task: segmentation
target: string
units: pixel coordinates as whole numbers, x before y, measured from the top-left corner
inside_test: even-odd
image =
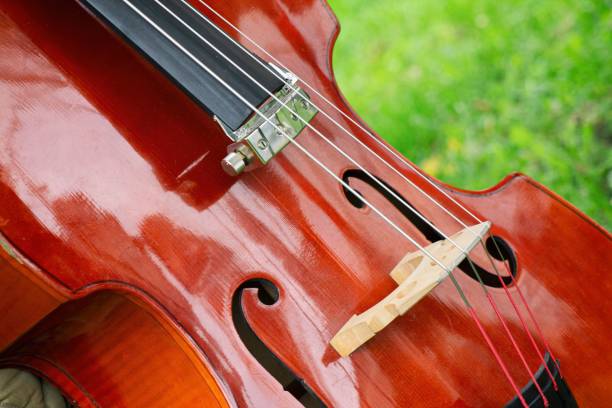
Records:
[[[299,81],[372,139],[404,164],[413,169],[415,173],[479,223],[483,221],[471,212],[434,182],[423,174],[411,163],[394,151],[358,122],[344,112],[311,85],[298,76]],[[300,95],[307,103],[316,108],[333,123],[346,133],[383,163],[456,221],[465,228],[466,224],[425,192],[418,186],[352,134],[348,130],[329,115],[309,100]],[[556,389],[557,384],[544,359],[543,354],[539,349],[512,297],[495,264],[489,254],[483,239],[479,237],[480,243],[488,257],[504,290],[521,322],[522,328],[527,334],[537,354],[543,363]],[[560,372],[560,368],[529,305],[524,297],[520,288],[516,283],[515,278],[507,263],[504,263],[514,285],[537,331],[539,336]],[[281,67],[287,69],[280,61],[218,12],[202,0],[198,0],[200,3]],[[254,57],[239,43],[217,26],[204,19],[210,25],[252,57],[256,61],[295,91],[294,87],[266,64]],[[505,259],[497,243],[489,230],[488,235],[501,259]],[[197,13],[201,15],[198,11],[194,9]],[[193,9],[191,5],[187,5]]]
[[[268,118],[242,96],[180,44],[131,3],[127,0],[121,0],[144,19],[165,37],[188,56],[210,75],[219,82],[250,108],[254,112],[271,125],[291,143],[298,148],[312,160],[347,189],[367,205],[391,226],[407,239],[429,258],[435,263],[445,270],[458,291],[460,295],[490,347],[512,386],[517,394],[523,405],[527,407],[525,402],[517,387],[491,341],[484,330],[475,312],[452,273],[452,271],[444,265],[425,249],[420,245],[357,192],[297,142],[290,137],[284,130],[277,126]]]
[[[434,258],[432,258],[436,263],[440,264],[441,267],[449,273],[449,275],[454,282],[454,283],[457,287],[457,288],[460,292],[462,294],[460,287],[458,287],[458,283],[455,281],[453,276],[452,275],[451,271],[447,270],[447,268],[442,265]],[[384,218],[385,218],[382,213],[368,203],[369,206],[378,212],[378,214]],[[335,174],[328,169],[326,169],[329,173],[337,178],[337,176],[335,176]],[[407,235],[401,231],[397,226],[393,225],[398,231],[403,233],[403,235]],[[158,2],[157,3],[169,12],[170,12],[167,8]],[[421,250],[423,252],[427,253],[427,251],[422,248],[417,244],[417,245]],[[466,298],[465,300],[465,296],[462,296],[466,302],[466,304],[469,308],[469,301],[468,303]],[[252,110],[257,111],[257,109],[253,106],[249,106]],[[181,46],[176,41],[172,41],[176,44],[174,45]],[[179,47],[184,51],[182,52],[186,52],[186,51],[183,47]],[[262,115],[263,118],[268,122],[269,120]],[[409,236],[405,236],[411,240],[414,244],[414,242]],[[192,55],[188,53],[192,58],[193,59],[197,61]],[[312,158],[310,159],[314,159],[315,158],[311,155],[308,155]],[[286,134],[285,137],[287,137],[291,142],[291,140]],[[500,355],[496,354],[496,357],[499,358],[499,356]],[[244,74],[248,76],[248,74],[244,73],[244,70],[243,72]],[[175,17],[176,18],[178,17],[172,13]],[[221,54],[218,50],[214,49]],[[168,35],[167,37],[170,39],[171,39]],[[292,112],[292,113],[298,115],[294,112]],[[323,137],[323,135],[319,133],[322,137]],[[348,185],[345,185],[345,187],[348,187]],[[505,370],[505,373],[507,373],[507,370]],[[516,390],[516,386],[513,384],[515,388]],[[188,25],[187,27],[191,29]],[[306,153],[307,153],[305,150],[303,151]],[[209,46],[212,46],[210,43]],[[217,78],[218,80],[221,78]],[[279,129],[277,128],[277,130],[281,130]],[[339,181],[340,181],[339,177],[338,180]],[[148,22],[152,23],[151,21]],[[275,127],[277,126],[272,125]],[[365,199],[364,202],[365,200],[367,204],[367,202]],[[385,220],[389,221],[388,219]],[[280,101],[279,101],[279,102],[283,103]],[[320,161],[319,164],[321,164]],[[429,255],[430,257],[432,256],[430,255]],[[252,77],[251,79],[253,80]],[[228,84],[223,84],[226,85]],[[477,273],[476,270],[475,272]],[[232,62],[231,60],[230,62]],[[256,82],[255,80],[254,82]],[[359,196],[358,194],[357,196]],[[184,25],[184,22],[183,23]],[[465,254],[465,251],[464,252]]]
[[[527,328],[526,324],[514,300],[511,296],[508,288],[504,280],[496,268],[494,268],[497,276],[519,319],[524,330],[527,334],[533,347],[538,355],[547,373],[553,384],[554,390],[558,391],[558,384],[547,363],[544,358],[544,354],[540,350],[531,333]],[[561,372],[559,364],[550,347],[543,333],[516,280],[516,279],[507,263],[504,262],[514,288],[515,288],[533,323],[540,338],[551,357],[559,375],[561,376]],[[491,234],[489,237],[493,243],[501,259],[504,258],[497,242]],[[489,253],[485,250],[486,255],[490,258]]]
[[[361,124],[343,111],[306,81],[298,76],[300,82],[358,128],[401,162],[414,170],[416,174],[451,201],[477,222],[482,222],[482,220],[474,214],[430,179],[420,172],[420,170],[388,146],[381,140],[375,136]],[[268,57],[282,68],[287,69],[285,65],[250,37],[208,4],[202,0],[197,0],[199,2]],[[468,226],[463,221],[458,218],[451,212],[431,197],[413,182],[383,159],[379,155],[358,139],[355,140],[372,154],[420,192],[429,198],[431,201],[464,227]],[[307,99],[303,99],[315,107],[325,116],[337,126],[351,136],[350,132],[334,119]],[[218,27],[205,20],[212,26],[227,38],[246,52],[251,55],[242,45]],[[256,58],[253,58],[280,79],[284,81],[279,75],[266,64]],[[492,240],[500,257],[503,258],[501,251],[495,239]],[[530,310],[528,305],[524,298],[522,299],[529,311]],[[532,317],[537,328],[540,329],[534,317]],[[511,277],[514,278],[511,271],[508,270]],[[521,292],[518,286],[516,286],[517,292]],[[551,350],[547,350],[548,352],[552,354]],[[285,83],[289,86],[292,84]],[[542,339],[545,344],[547,342]]]
[[[361,170],[369,177],[401,203],[407,208],[440,234],[462,252],[467,258],[469,252],[461,247],[426,218],[408,204],[402,197],[398,195],[384,183],[369,173],[366,169],[327,138],[317,129],[303,119],[293,110],[275,95],[269,91],[234,61],[228,57],[204,37],[158,0],[155,0],[156,3],[221,56],[228,62],[275,100],[301,121],[306,126],[312,130],[327,143]],[[523,364],[525,369],[538,390],[547,407],[548,402],[528,365],[522,352],[502,316],[498,310],[494,300],[488,292],[477,270],[469,258],[468,258],[470,266],[475,274],[478,278],[479,283],[502,325],[507,336],[510,340],[513,347],[519,356]],[[198,15],[203,18],[199,11],[191,6],[187,1],[180,0],[187,6]],[[285,80],[272,71],[269,67],[258,60],[262,64],[286,84]]]

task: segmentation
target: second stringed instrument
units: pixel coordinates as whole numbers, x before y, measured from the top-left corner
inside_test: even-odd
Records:
[[[334,15],[323,0],[61,0],[0,1],[0,366],[30,371],[57,386],[69,406],[128,407],[178,406],[328,407],[600,407],[612,400],[610,284],[606,277],[612,263],[611,235],[565,200],[523,174],[513,174],[486,191],[474,192],[454,188],[430,177],[373,133],[350,108],[335,84],[331,61],[332,48],[339,29]]]

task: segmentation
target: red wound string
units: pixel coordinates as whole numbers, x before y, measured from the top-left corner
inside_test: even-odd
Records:
[[[511,278],[513,286],[516,290],[532,321],[540,339],[553,360],[559,374],[561,377],[561,372],[560,367],[546,339],[543,334],[539,325],[515,278],[507,262],[503,262],[507,272]],[[533,346],[541,360],[553,384],[555,391],[558,391],[558,385],[544,358],[544,356],[527,327],[522,315],[512,297],[507,286],[498,271],[496,267],[494,267],[495,270],[504,290],[521,322],[523,329],[527,334]],[[497,242],[489,231],[489,239],[491,239],[496,248],[501,259],[505,259],[504,258]],[[492,258],[490,262],[494,265]]]
[[[468,307],[471,317],[472,317],[490,349],[509,382],[513,388],[517,396],[521,402],[524,408],[529,408],[529,407],[509,372],[505,364],[501,358],[492,342],[486,333],[475,311],[472,307]]]
[[[534,349],[541,360],[553,384],[555,391],[558,390],[558,385],[544,358],[544,356],[536,342],[531,333],[527,328],[526,324],[517,306],[509,292],[509,290],[502,277],[499,274],[498,276],[503,288],[507,295],[519,319],[524,330],[527,334]],[[528,305],[524,300],[522,293],[518,287],[518,285],[514,285],[523,301],[530,315],[532,315]],[[538,328],[538,331],[546,347],[548,348],[547,344]],[[556,361],[551,352],[551,356],[557,365]],[[514,277],[512,277],[513,281],[514,284]],[[511,272],[509,276],[512,276]],[[533,381],[537,384],[537,382]]]
[[[475,273],[481,287],[483,291],[499,320],[501,322],[507,337],[509,338],[523,365],[528,374],[538,391],[546,408],[548,406],[548,402],[539,384],[536,380],[522,352],[509,328],[499,310],[496,303],[490,293],[473,264],[469,257],[467,259]],[[498,276],[500,276],[491,257],[489,255],[489,258]]]
[[[528,365],[526,360],[516,342],[507,325],[505,321],[502,317],[495,303],[488,292],[486,295],[494,310],[502,324],[510,339],[521,360],[531,379],[538,391],[544,403],[545,408],[549,406],[548,401],[541,388]]]
[[[550,355],[558,371],[561,377],[561,372],[559,364],[542,332],[540,327],[533,313],[525,299],[519,287],[515,282],[514,276],[510,273],[512,277],[512,281],[530,316],[538,334],[546,349]],[[548,365],[544,362],[545,367],[550,374],[555,386],[555,390],[557,390],[557,385],[552,374],[548,368]]]

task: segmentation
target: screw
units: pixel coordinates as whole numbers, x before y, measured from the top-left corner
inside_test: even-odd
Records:
[[[242,153],[238,152],[231,152],[222,160],[221,164],[224,171],[228,174],[232,176],[236,176],[243,172],[246,167],[246,157]]]
[[[267,148],[268,147],[268,143],[267,140],[263,139],[260,139],[257,143],[257,147],[261,150],[263,150]]]

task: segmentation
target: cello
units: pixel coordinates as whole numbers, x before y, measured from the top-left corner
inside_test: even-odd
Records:
[[[344,99],[334,80],[330,54],[340,26],[324,0],[221,1],[215,0],[66,0],[61,2],[0,0],[0,366],[27,370],[55,385],[70,406],[91,407],[191,406],[314,407],[603,407],[612,400],[612,356],[609,352],[611,284],[605,277],[612,263],[611,235],[565,200],[523,174],[513,174],[485,191],[466,191],[443,183],[426,174],[369,130]]]

